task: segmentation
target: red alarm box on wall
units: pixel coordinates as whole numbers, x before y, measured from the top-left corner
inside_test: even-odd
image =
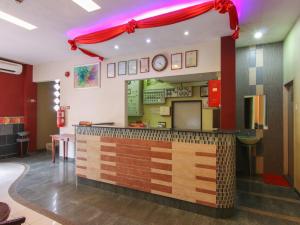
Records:
[[[221,81],[219,80],[210,80],[208,83],[208,89],[209,93],[208,102],[209,107],[220,107],[221,105]]]

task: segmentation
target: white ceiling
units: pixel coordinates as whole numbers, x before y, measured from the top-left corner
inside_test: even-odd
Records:
[[[103,27],[113,25],[136,16],[142,13],[174,4],[195,2],[195,0],[120,0],[116,1],[108,0],[95,0],[103,9],[90,13],[84,10],[70,0],[26,0],[21,4],[16,4],[14,0],[0,0],[0,10],[11,14],[38,26],[36,30],[28,31],[0,19],[0,57],[32,64],[36,64],[62,60],[68,57],[75,57],[82,53],[70,51],[67,41],[70,29],[90,26],[99,22]],[[181,45],[189,45],[200,41],[231,34],[229,28],[227,15],[221,15],[215,12],[211,12],[194,19],[166,27],[160,28],[140,30],[131,35],[125,34],[113,40],[96,45],[86,46],[85,47],[107,57],[140,52],[144,52]],[[238,3],[241,23],[241,36],[237,43],[238,46],[252,45],[258,43],[253,37],[253,32],[262,28],[266,29],[266,34],[260,42],[266,43],[283,40],[299,15],[300,0],[234,0]],[[144,40],[149,37],[153,40],[148,46]],[[190,34],[187,38],[183,34],[183,30],[189,30]],[[113,47],[116,43],[121,47],[117,52]]]

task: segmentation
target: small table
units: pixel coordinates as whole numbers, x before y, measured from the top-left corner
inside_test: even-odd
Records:
[[[0,222],[6,221],[8,218],[10,214],[10,208],[6,203],[0,202]]]
[[[76,137],[72,134],[57,134],[53,135],[50,135],[52,139],[52,162],[55,163],[55,147],[56,141],[63,141],[63,159],[66,160],[68,159],[68,142],[74,142],[75,138]]]

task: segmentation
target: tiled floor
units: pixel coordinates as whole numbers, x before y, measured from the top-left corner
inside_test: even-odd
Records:
[[[10,207],[11,209],[11,213],[9,219],[12,219],[24,216],[26,216],[26,220],[25,224],[30,225],[58,225],[60,224],[30,209],[23,206],[15,201],[9,196],[8,191],[8,190],[11,185],[23,172],[25,168],[23,165],[12,163],[0,163],[0,201],[7,203]]]
[[[227,219],[216,219],[185,211],[161,205],[145,200],[101,190],[83,185],[75,186],[74,163],[58,161],[55,165],[51,163],[49,154],[44,153],[21,159],[16,159],[4,160],[11,162],[19,162],[28,164],[30,167],[25,176],[20,179],[15,186],[15,191],[10,191],[14,198],[22,202],[56,220],[63,224],[86,225],[203,225],[285,225],[300,224],[300,199],[293,189],[276,187],[264,184],[258,179],[239,179],[237,183],[238,195],[237,200],[237,211],[234,217]],[[6,186],[5,192],[0,188],[1,195],[7,196],[7,188],[14,178],[8,176],[4,182]],[[19,207],[24,210],[29,210],[24,207],[18,205],[15,212],[22,211],[17,208]],[[0,172],[3,165],[9,164],[3,164],[0,160]],[[21,169],[22,165],[16,165],[15,168]],[[10,199],[8,203],[17,204]],[[28,224],[37,224],[35,220]],[[13,216],[21,215],[13,212]],[[32,211],[28,211],[28,215],[31,215]],[[36,216],[41,217],[38,213]]]

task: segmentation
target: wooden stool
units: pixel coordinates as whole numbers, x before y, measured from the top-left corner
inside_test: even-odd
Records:
[[[20,143],[20,148],[21,146],[20,152],[20,156],[23,157],[24,155],[23,147],[23,143],[27,143],[27,148],[26,152],[28,152],[30,139],[29,138],[29,132],[23,131],[25,132],[19,132],[17,133],[18,137],[17,139],[17,143]]]

